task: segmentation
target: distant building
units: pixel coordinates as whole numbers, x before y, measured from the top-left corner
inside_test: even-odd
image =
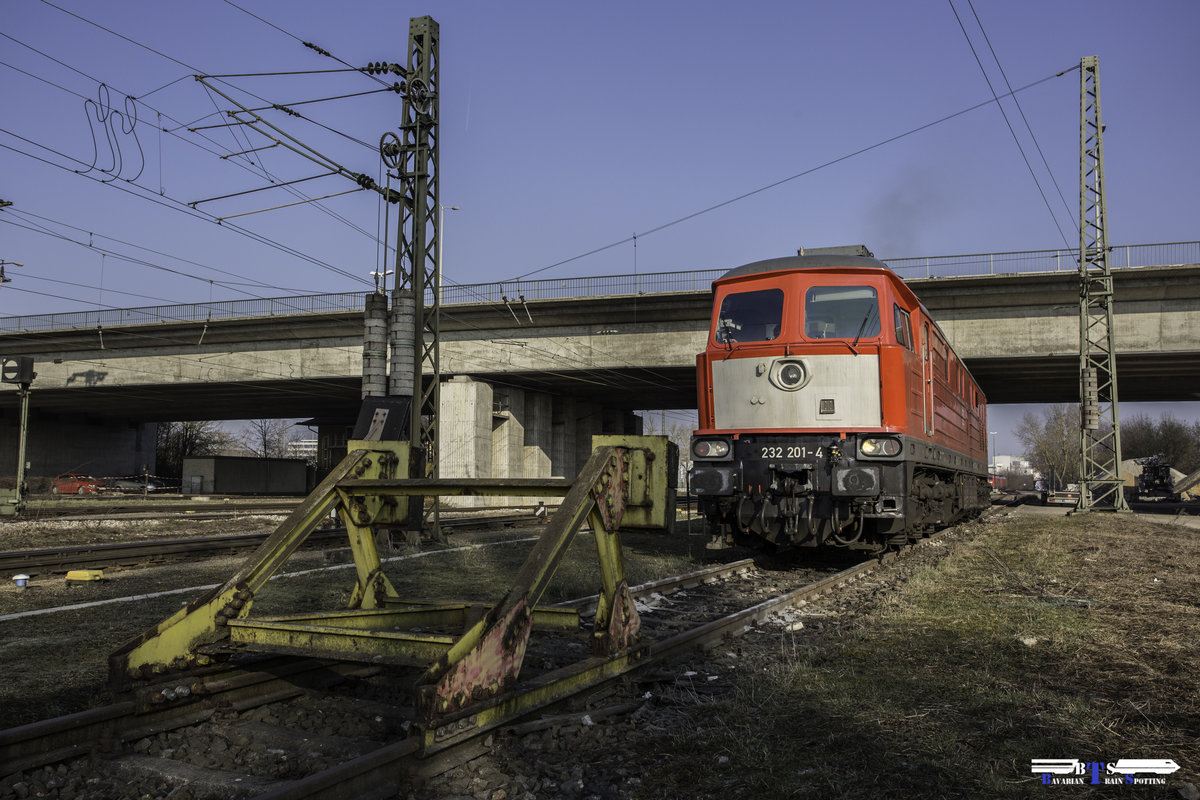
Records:
[[[1006,455],[996,455],[990,469],[993,474],[1006,473],[1015,473],[1025,475],[1034,475],[1034,470],[1032,464],[1029,460],[1024,458]]]
[[[287,442],[285,448],[285,456],[289,458],[301,458],[312,463],[316,463],[318,452],[318,438],[296,440]]]
[[[185,457],[182,466],[182,493],[196,495],[215,494],[238,495],[305,495],[312,487],[307,462],[302,459],[278,459],[230,456],[212,456],[208,457]]]

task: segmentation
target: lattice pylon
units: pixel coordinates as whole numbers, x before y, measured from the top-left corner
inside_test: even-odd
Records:
[[[1123,490],[1123,479],[1120,472],[1121,456],[1113,315],[1113,283],[1108,261],[1104,183],[1103,138],[1098,80],[1098,56],[1083,58],[1080,68],[1080,239],[1079,262],[1080,286],[1080,490],[1077,508],[1083,510],[1101,508],[1128,511]]]

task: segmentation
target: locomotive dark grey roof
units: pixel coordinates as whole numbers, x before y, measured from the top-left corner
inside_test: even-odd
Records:
[[[872,257],[838,254],[821,254],[817,255],[790,256],[753,262],[733,269],[721,276],[722,279],[744,275],[796,269],[863,268],[877,268],[888,269],[887,265]]]

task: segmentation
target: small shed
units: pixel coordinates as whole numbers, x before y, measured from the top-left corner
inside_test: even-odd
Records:
[[[232,495],[306,495],[310,489],[310,471],[306,459],[245,457],[239,456],[184,457],[182,467],[182,493],[197,495],[213,494]]]

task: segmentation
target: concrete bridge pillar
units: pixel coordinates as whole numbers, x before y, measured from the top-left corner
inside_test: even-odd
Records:
[[[641,435],[643,430],[641,417],[631,411],[614,408],[604,408],[603,413],[603,428],[602,433],[620,435]]]
[[[587,461],[591,454],[591,439],[593,435],[604,433],[604,410],[600,404],[579,399],[576,403],[575,430],[575,470],[567,476],[573,478]]]
[[[517,478],[523,476],[525,409],[525,394],[522,390],[510,388],[493,388],[492,453],[493,477],[500,478]]]
[[[523,475],[529,478],[548,478],[552,476],[553,424],[553,399],[550,395],[536,392],[526,392],[525,397],[525,417],[523,451]]]
[[[493,475],[492,413],[493,403],[493,389],[489,384],[462,377],[454,377],[442,385],[440,395],[439,444],[439,477],[444,478],[487,478]],[[445,505],[463,507],[488,505],[487,498],[446,498]]]
[[[551,477],[574,478],[577,473],[576,462],[576,398],[555,396],[552,405],[551,466]]]
[[[524,478],[523,472],[525,428],[525,392],[519,389],[495,387],[493,391],[492,454],[493,478]],[[490,505],[518,505],[529,502],[521,498],[491,498]]]
[[[444,478],[533,478],[560,477],[572,479],[591,454],[591,437],[599,433],[640,434],[641,418],[631,412],[604,407],[598,403],[569,396],[559,396],[507,387],[498,387],[460,375],[444,383],[441,392],[440,475]],[[446,505],[459,508],[492,505],[527,505],[536,501],[529,498],[447,498]],[[556,503],[558,498],[543,498],[548,503]]]

